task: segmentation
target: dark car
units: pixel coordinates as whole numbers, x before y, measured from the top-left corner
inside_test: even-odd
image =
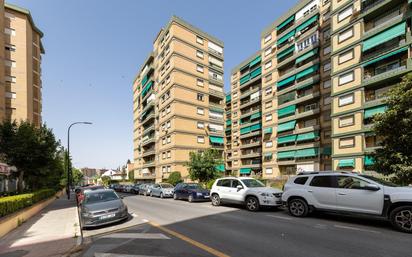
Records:
[[[128,210],[127,206],[123,203],[122,199],[118,196],[114,190],[110,189],[101,189],[85,192],[84,199],[81,204],[80,208],[81,212],[81,219],[83,227],[93,227],[112,223],[127,219],[128,217]]]
[[[130,192],[134,194],[139,194],[139,192],[140,184],[136,184],[134,185],[133,185]]]
[[[178,183],[175,188],[173,196],[174,200],[184,199],[190,201],[188,202],[201,201],[208,201],[210,198],[210,191],[206,189],[203,188],[200,184],[196,183]]]

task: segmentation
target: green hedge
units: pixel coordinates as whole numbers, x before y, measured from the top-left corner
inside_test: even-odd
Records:
[[[35,203],[52,196],[55,194],[55,191],[51,189],[43,189],[38,191],[31,193],[22,194],[13,196],[4,197],[0,198],[0,217],[2,217],[15,212],[21,209],[25,208],[34,204]]]

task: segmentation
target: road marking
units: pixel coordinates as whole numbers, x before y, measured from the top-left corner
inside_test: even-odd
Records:
[[[276,218],[287,220],[291,220],[293,219],[289,217],[285,217],[273,215],[267,215],[265,216]]]
[[[197,247],[215,256],[220,257],[228,257],[230,256],[223,253],[206,245],[192,239],[179,233],[164,227],[158,224],[153,222],[149,222],[151,225],[167,233],[180,239]]]
[[[144,219],[142,219],[143,222],[148,223],[149,221],[150,220]]]
[[[361,231],[366,232],[376,233],[380,233],[382,232],[372,230],[359,228],[355,227],[348,226],[338,225],[334,225],[334,227],[339,228],[351,230]]]
[[[134,213],[132,213],[131,216],[133,217],[137,217],[138,215]]]
[[[160,233],[117,233],[115,234],[108,235],[101,237],[104,238],[113,238],[132,239],[170,239],[170,238]]]
[[[97,252],[93,254],[95,255],[93,256],[98,257],[161,257],[163,256],[158,256],[142,255],[134,255],[124,254],[108,253],[100,253]]]

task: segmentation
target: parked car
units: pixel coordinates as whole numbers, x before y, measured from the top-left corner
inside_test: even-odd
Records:
[[[331,211],[340,213],[344,213],[368,215],[372,217],[382,217],[390,221],[395,229],[405,232],[412,233],[412,187],[401,187],[381,179],[356,173],[346,172],[314,172],[310,173],[302,173],[295,177],[290,178],[285,185],[282,200],[287,207],[291,215],[297,217],[305,217],[312,211]]]
[[[235,203],[245,205],[248,211],[258,211],[262,207],[277,207],[282,205],[281,197],[282,191],[278,189],[267,187],[260,181],[252,178],[244,177],[227,177],[225,178],[217,179],[212,186],[211,195],[212,205],[217,206],[221,205],[223,203]]]
[[[128,218],[128,210],[127,206],[123,203],[122,199],[118,196],[114,190],[110,189],[99,189],[97,190],[89,191],[85,193],[84,199],[80,206],[81,214],[81,220],[84,227],[93,227],[112,223],[123,220]]]
[[[151,192],[152,188],[154,184],[150,183],[146,183],[148,184],[144,184],[141,188],[140,187],[139,194],[141,194],[145,196],[149,196]]]
[[[151,189],[150,196],[157,196],[161,198],[169,197],[173,197],[173,193],[174,189],[173,185],[172,185],[168,183],[157,183],[159,184],[154,184]]]
[[[80,203],[81,203],[84,198],[84,193],[90,191],[101,189],[104,189],[104,186],[83,186],[85,187],[80,187],[75,189],[76,196],[77,198],[77,202]]]
[[[173,196],[174,200],[183,199],[188,200],[189,202],[210,200],[210,190],[205,189],[198,183],[180,183],[175,186]]]
[[[125,185],[123,188],[123,192],[127,193],[131,193],[132,187],[132,185]]]
[[[142,184],[136,184],[132,186],[131,189],[131,193],[135,194],[139,194],[140,185]]]

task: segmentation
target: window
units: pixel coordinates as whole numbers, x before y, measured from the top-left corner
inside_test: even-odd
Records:
[[[205,125],[204,122],[197,122],[197,128],[200,129],[204,129]]]
[[[323,113],[323,120],[326,121],[330,121],[331,119],[331,110],[325,110]]]
[[[162,145],[165,145],[166,143],[166,137],[162,138]]]
[[[11,20],[15,19],[15,15],[11,13],[7,12],[5,12],[5,17],[11,19]]]
[[[200,93],[197,93],[197,100],[200,101],[204,101],[204,94]]]
[[[232,182],[231,186],[232,188],[236,188],[238,185],[242,185],[239,180],[233,179]]]
[[[272,80],[272,73],[269,74],[264,77],[264,82],[268,82]]]
[[[268,35],[266,35],[264,39],[264,43],[265,43],[269,42],[272,38],[272,35],[270,34]]]
[[[16,62],[11,60],[4,60],[5,66],[10,67],[16,67]]]
[[[329,46],[323,49],[323,55],[326,55],[330,53],[331,51],[331,47]]]
[[[167,136],[166,141],[168,142],[166,143],[171,143],[171,136]]]
[[[269,69],[272,65],[272,61],[270,61],[264,64],[266,65],[265,66],[264,65],[265,69]]]
[[[15,45],[7,44],[6,43],[5,48],[7,51],[15,51],[16,50],[16,46]]]
[[[354,58],[354,50],[352,49],[350,50],[349,50],[339,55],[338,63],[341,64],[342,64],[351,60]]]
[[[330,28],[327,29],[326,28],[323,32],[323,40],[325,41],[329,39],[330,37],[330,31],[331,33]]]
[[[162,155],[162,159],[166,159],[166,152],[163,152]]]
[[[265,57],[271,54],[272,52],[272,48],[270,47],[268,48],[264,51],[264,55]]]
[[[266,168],[265,171],[266,174],[272,174],[273,173],[273,169],[271,168]]]
[[[167,114],[171,112],[171,108],[170,105],[166,107],[166,112]]]
[[[269,108],[272,107],[272,101],[267,101],[265,104],[265,108]]]
[[[340,22],[347,18],[351,16],[353,12],[353,6],[351,6],[347,8],[340,12],[339,11],[338,18],[338,22]]]
[[[317,43],[318,42],[319,34],[320,33],[316,32],[315,33],[309,36],[301,41],[297,43],[297,47],[298,51],[299,52]]]
[[[197,43],[203,45],[204,43],[204,42],[203,38],[199,37],[200,36],[197,36],[196,41]]]
[[[331,80],[330,79],[328,80],[323,82],[323,87],[324,89],[332,87],[331,86]]]
[[[166,166],[162,166],[162,173],[166,173]]]
[[[272,141],[269,141],[265,142],[265,147],[268,148],[269,148],[273,146],[273,142]]]
[[[345,41],[354,36],[354,32],[353,27],[350,28],[338,34],[338,43],[341,43]]]
[[[171,166],[169,166],[171,165],[167,166],[167,172],[170,173],[171,171]]]
[[[328,131],[324,131],[324,139],[330,139],[331,137],[331,131],[330,130]]]
[[[167,151],[167,158],[171,158],[171,151]]]
[[[334,184],[335,178],[337,177],[333,176],[314,176],[310,183],[310,186],[317,187],[327,187],[331,188],[335,187]]]
[[[326,96],[323,101],[324,106],[325,105],[329,105],[331,102],[331,97],[330,96]]]
[[[196,52],[196,56],[202,59],[204,58],[204,55],[202,51],[197,50]]]
[[[349,71],[351,72],[348,72],[339,76],[339,86],[349,83],[354,81],[354,71]]]
[[[217,182],[217,186],[228,187],[232,186],[231,185],[231,180],[229,179],[222,179]]]
[[[271,121],[272,119],[272,114],[267,114],[265,117],[265,121]]]
[[[338,186],[338,188],[351,189],[356,189],[365,190],[365,187],[371,183],[365,181],[358,178],[353,177],[349,176],[338,176],[337,180]]]
[[[196,70],[201,73],[205,72],[204,71],[204,67],[200,65],[197,65],[197,66]]]
[[[294,184],[304,185],[308,179],[308,177],[298,177],[294,180]]]
[[[268,95],[272,93],[272,87],[269,87],[265,89],[265,94]]]
[[[6,74],[5,79],[5,81],[9,83],[16,83],[16,77],[14,76],[7,76]]]
[[[324,72],[329,71],[331,68],[331,62],[328,62],[324,64],[323,69]]]
[[[351,115],[349,116],[340,117],[339,119],[339,126],[340,128],[354,125],[354,115]]]
[[[198,77],[197,82],[197,86],[203,87],[204,85],[204,80],[203,79],[199,79]]]
[[[16,97],[16,93],[12,92],[6,92],[5,95],[6,98],[11,99],[15,99]]]
[[[204,136],[198,136],[197,139],[197,143],[205,143],[205,139]]]
[[[349,94],[342,96],[339,97],[339,107],[351,104],[354,102],[354,94],[352,93],[350,94]]]
[[[168,121],[166,124],[166,128],[170,128],[171,126],[171,121]]]
[[[197,110],[197,114],[202,115],[204,115],[204,108],[198,107]]]
[[[355,146],[355,138],[353,137],[349,137],[345,138],[340,138],[339,141],[339,148],[351,148]]]
[[[4,33],[8,35],[15,36],[16,35],[16,31],[14,29],[8,28],[4,28]]]

